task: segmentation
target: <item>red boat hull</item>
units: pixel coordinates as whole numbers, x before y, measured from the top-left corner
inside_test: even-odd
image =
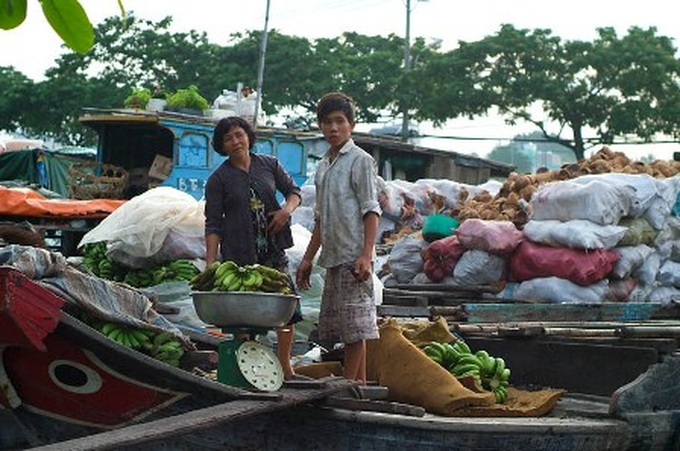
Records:
[[[10,409],[18,420],[38,431],[44,441],[61,440],[88,434],[98,430],[113,429],[143,421],[157,419],[191,410],[237,399],[246,392],[195,376],[183,370],[175,368],[114,342],[62,310],[67,303],[62,299],[14,268],[0,266],[0,405]]]

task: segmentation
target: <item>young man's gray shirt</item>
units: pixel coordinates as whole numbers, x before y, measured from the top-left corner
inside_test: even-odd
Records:
[[[318,263],[321,267],[330,268],[345,263],[352,263],[363,253],[364,243],[364,215],[370,212],[380,215],[381,211],[377,197],[377,171],[375,162],[372,156],[359,147],[350,139],[340,150],[335,160],[331,162],[326,154],[317,167],[315,178],[316,196],[315,219],[320,220],[320,226],[322,245]]]

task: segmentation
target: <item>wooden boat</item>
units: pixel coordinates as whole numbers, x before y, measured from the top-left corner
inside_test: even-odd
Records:
[[[424,409],[361,395],[366,391],[343,379],[333,378],[311,384],[287,384],[279,392],[259,393],[219,384],[167,365],[112,342],[65,312],[63,301],[14,269],[0,266],[0,387],[0,399],[5,408],[0,410],[0,450],[30,446],[39,449],[152,449],[275,449],[386,450],[398,446],[404,449],[433,450],[449,449],[594,451],[645,450],[677,451],[680,434],[680,357],[675,349],[640,369],[637,375],[607,394],[588,393],[589,388],[566,395],[549,415],[537,418],[443,417],[427,414]],[[535,355],[533,359],[527,358],[526,371],[516,371],[515,383],[530,382],[542,374],[529,369],[541,367],[544,375],[554,371]],[[599,363],[598,370],[585,374],[560,368],[574,386],[603,370]],[[580,348],[580,355],[589,355],[591,348]],[[508,351],[510,366],[516,357]]]
[[[325,404],[303,405],[292,409],[269,412],[254,418],[235,416],[228,405],[218,405],[167,418],[39,448],[43,450],[104,450],[115,449],[138,450],[178,450],[193,449],[216,450],[258,450],[269,449],[292,450],[322,449],[331,451],[352,449],[365,450],[389,450],[395,447],[407,450],[505,450],[596,451],[678,450],[677,382],[667,391],[658,393],[669,398],[665,401],[653,396],[644,412],[645,397],[660,383],[672,383],[669,379],[676,378],[680,369],[680,358],[676,357],[633,383],[618,390],[608,407],[607,399],[588,396],[567,396],[550,415],[538,418],[446,418],[405,410],[398,413],[377,411],[360,405],[336,404],[337,398],[329,398]],[[666,408],[672,405],[676,412],[657,415],[651,413],[654,407]]]
[[[168,365],[112,341],[67,313],[62,299],[11,267],[0,267],[0,407],[0,449],[31,445],[46,444],[179,414],[218,404],[238,403],[254,411],[283,408],[287,405],[285,396],[281,393],[255,392],[228,386]],[[337,384],[322,393],[343,388]],[[303,396],[314,398],[320,393],[310,392]]]

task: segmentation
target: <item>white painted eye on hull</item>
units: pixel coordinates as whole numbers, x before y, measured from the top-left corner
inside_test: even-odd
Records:
[[[82,394],[88,394],[95,393],[101,389],[102,385],[102,380],[100,375],[93,369],[80,363],[69,360],[58,359],[51,362],[48,369],[50,378],[55,384],[64,390],[75,393]]]

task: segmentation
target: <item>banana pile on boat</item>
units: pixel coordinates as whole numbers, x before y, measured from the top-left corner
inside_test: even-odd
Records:
[[[207,267],[200,273],[191,279],[190,283],[193,291],[226,291],[230,292],[243,291],[288,294],[293,293],[289,278],[287,274],[274,268],[258,264],[240,266],[232,260],[222,262],[215,262]]]
[[[148,269],[133,269],[129,270],[123,279],[123,282],[134,287],[142,288],[160,284],[160,283],[174,281],[189,281],[200,272],[191,261],[184,259],[177,259],[164,265]]]
[[[165,363],[177,367],[180,365],[180,359],[185,352],[183,343],[175,335],[170,332],[155,332],[151,330],[113,322],[103,322],[97,325],[97,329],[108,338],[116,342],[121,345],[137,350]]]
[[[132,268],[114,261],[106,255],[107,249],[106,242],[87,243],[83,250],[83,264],[95,275],[101,278],[125,283],[136,288],[144,288],[167,282],[178,281],[189,281],[200,272],[190,259],[178,259],[147,269]]]
[[[504,403],[507,398],[507,388],[509,384],[510,369],[506,367],[504,359],[500,357],[494,357],[484,350],[480,350],[474,353],[463,340],[457,340],[453,345],[449,343],[431,342],[423,348],[424,353],[431,359],[446,369],[457,378],[472,376],[480,383],[482,388],[493,392],[497,402]]]

